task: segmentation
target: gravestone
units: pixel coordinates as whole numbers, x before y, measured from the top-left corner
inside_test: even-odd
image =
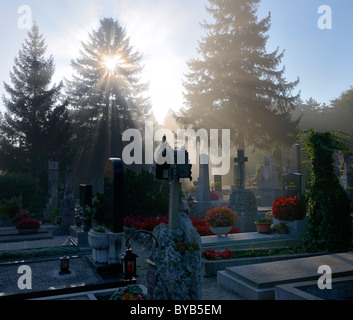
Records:
[[[292,171],[287,174],[283,175],[283,197],[291,197],[303,195],[305,192],[305,176],[301,172],[301,148],[300,144],[294,144],[292,147]]]
[[[210,189],[209,178],[209,170],[208,155],[206,154],[201,154],[199,158],[199,172],[198,187],[196,203],[198,212],[201,215],[207,212],[212,206]]]
[[[72,169],[71,164],[67,164],[66,181],[66,185],[65,183],[63,198],[61,206],[60,214],[62,219],[60,224],[55,227],[54,234],[58,235],[70,234],[70,227],[74,224],[75,208],[75,204],[73,192],[72,187]]]
[[[201,239],[188,216],[180,210],[179,206],[180,202],[180,184],[179,179],[184,178],[191,178],[191,164],[188,163],[188,154],[185,149],[173,149],[166,143],[165,136],[157,155],[156,179],[168,179],[170,184],[169,215],[169,226],[163,223],[154,228],[153,233],[157,240],[158,246],[153,247],[151,259],[154,266],[153,277],[156,281],[149,281],[151,287],[149,291],[153,300],[198,300],[201,296]],[[177,249],[179,245],[181,249]],[[172,160],[168,162],[167,159]]]
[[[260,171],[257,183],[258,187],[258,193],[260,197],[260,206],[265,207],[272,207],[273,203],[274,203],[275,199],[280,198],[282,194],[282,189],[278,183],[278,173],[274,161],[274,157],[264,157],[264,164],[261,171]]]
[[[92,185],[81,184],[80,187],[79,196],[80,196],[79,200],[80,204],[81,207],[90,206],[92,205]]]
[[[299,173],[291,172],[290,173],[283,175],[283,196],[286,197],[293,197],[303,195],[305,191],[305,187],[303,175]]]
[[[108,260],[109,264],[121,265],[121,261],[120,257],[124,243],[123,220],[124,210],[124,206],[123,202],[124,198],[123,192],[124,192],[123,184],[124,178],[124,169],[122,160],[117,158],[111,158],[107,160],[104,171],[104,213],[106,217],[110,217],[113,221],[113,230],[109,234],[109,258]]]
[[[44,211],[45,216],[50,214],[52,210],[56,209],[57,207],[58,201],[58,197],[57,192],[58,194],[59,173],[59,162],[57,161],[49,161],[48,166],[48,202]]]
[[[255,221],[257,221],[258,215],[256,200],[254,193],[250,190],[245,188],[245,164],[248,160],[248,158],[244,156],[244,150],[238,150],[238,157],[233,160],[238,163],[238,178],[236,182],[235,181],[236,188],[232,190],[229,200],[229,205],[232,209],[239,217],[237,221],[235,226],[240,229],[241,232],[252,232],[256,231]]]

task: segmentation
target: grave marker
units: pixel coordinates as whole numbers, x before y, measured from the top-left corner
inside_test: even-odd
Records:
[[[234,162],[238,164],[238,175],[236,183],[234,184],[238,185],[239,183],[239,188],[241,189],[245,189],[245,163],[248,162],[248,157],[244,157],[244,150],[238,150],[237,153],[238,157],[234,159]],[[237,180],[238,181],[240,182],[237,183]]]

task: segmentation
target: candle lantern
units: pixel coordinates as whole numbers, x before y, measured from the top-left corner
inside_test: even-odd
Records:
[[[61,275],[66,274],[70,274],[71,272],[69,268],[69,264],[70,258],[68,257],[61,257],[60,260],[60,270],[59,274]]]
[[[121,255],[122,262],[123,266],[123,272],[125,276],[125,280],[130,280],[137,276],[136,258],[138,257],[137,255],[133,253],[131,248],[128,248],[125,253]]]

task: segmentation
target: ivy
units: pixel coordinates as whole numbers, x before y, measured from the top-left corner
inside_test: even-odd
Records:
[[[335,151],[350,152],[351,147],[348,135],[340,131],[334,131],[318,132],[311,129],[301,133],[301,139],[304,143],[305,147],[308,152],[312,167],[311,185],[308,195],[308,236],[306,240],[307,246],[312,250],[319,250],[332,251],[348,249],[351,245],[352,239],[352,219],[350,214],[351,210],[351,204],[347,194],[341,185],[334,169],[334,159],[333,155]]]

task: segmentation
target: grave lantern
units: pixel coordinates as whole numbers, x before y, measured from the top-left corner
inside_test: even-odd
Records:
[[[71,272],[69,268],[69,263],[70,259],[67,255],[66,257],[61,257],[60,260],[60,270],[59,274],[61,275],[66,274],[70,274]]]
[[[131,248],[128,248],[125,253],[121,255],[122,262],[123,268],[123,273],[125,277],[125,280],[130,280],[137,276],[137,272],[136,259],[138,257],[137,255],[133,253]]]

